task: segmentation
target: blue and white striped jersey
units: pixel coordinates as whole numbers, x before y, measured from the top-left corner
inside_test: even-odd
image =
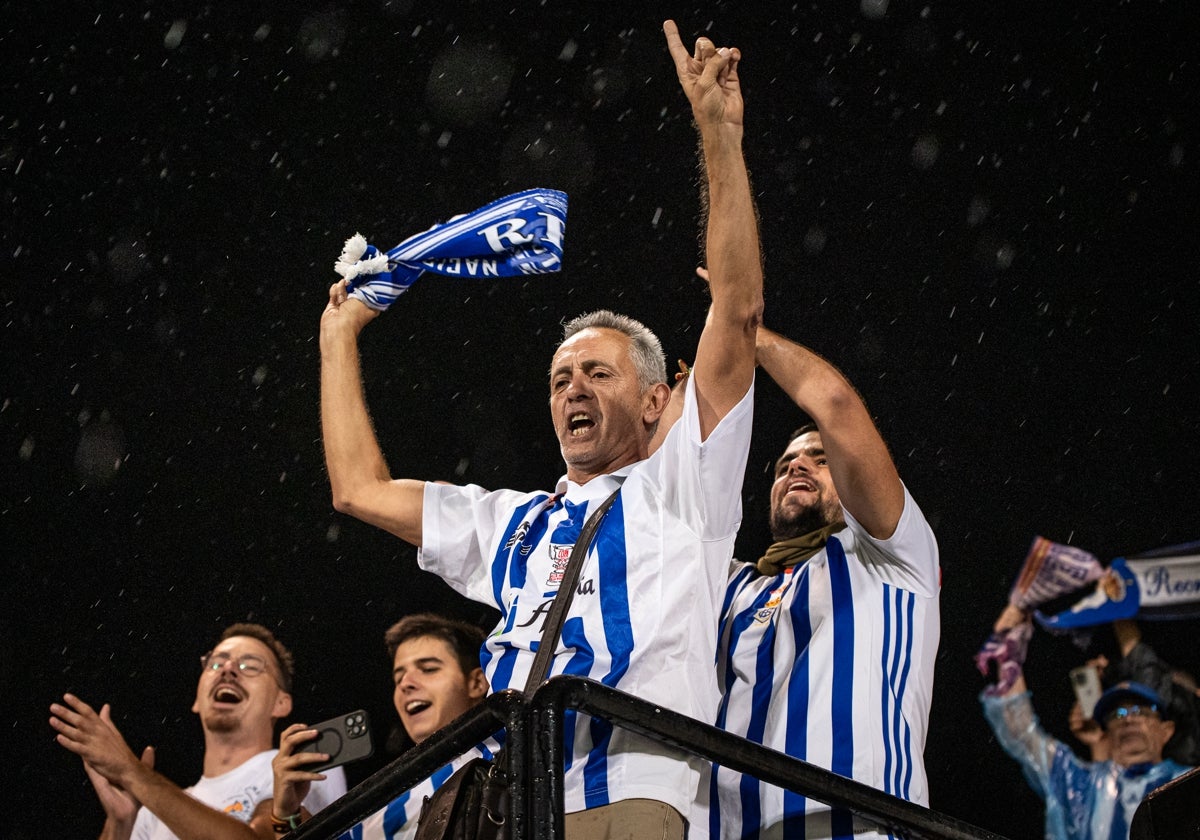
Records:
[[[693,383],[687,385],[683,415],[650,458],[581,485],[560,479],[559,494],[541,515],[529,517],[549,495],[430,484],[425,487],[421,565],[467,597],[499,607],[503,618],[486,642],[481,659],[492,690],[523,689],[544,622],[571,549],[588,514],[620,485],[621,491],[588,552],[550,672],[585,676],[703,721],[714,720],[719,699],[714,663],[719,608],[741,513],[740,492],[751,434],[753,387],[701,444]],[[596,719],[569,714],[567,718],[565,793],[568,814],[630,798],[647,798],[667,803],[686,816],[698,786],[700,767],[677,752]]]
[[[923,758],[940,627],[940,572],[936,539],[918,507],[905,488],[905,507],[895,533],[889,540],[875,540],[844,510],[848,527],[830,538],[824,549],[805,562],[772,577],[759,574],[753,564],[735,563],[722,610],[718,667],[724,693],[716,723],[721,728],[910,801],[928,805],[928,790]],[[714,768],[709,828],[715,838],[813,838],[876,837],[871,824],[853,820],[849,814],[722,768]]]
[[[458,769],[468,761],[478,757],[492,758],[497,747],[495,741],[489,741],[458,757],[412,788],[398,796],[384,808],[367,817],[361,822],[339,836],[338,840],[411,840],[415,837],[418,821],[424,801],[429,797]]]

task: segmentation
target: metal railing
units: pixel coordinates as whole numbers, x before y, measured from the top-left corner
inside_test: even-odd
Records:
[[[513,792],[510,814],[512,840],[556,840],[563,837],[563,719],[567,709],[605,719],[614,725],[661,742],[679,750],[852,813],[900,837],[928,840],[1005,840],[999,835],[890,795],[591,680],[560,675],[546,682],[527,698],[513,689],[497,693],[370,777],[290,835],[295,840],[331,840],[493,734],[505,730],[505,749]]]

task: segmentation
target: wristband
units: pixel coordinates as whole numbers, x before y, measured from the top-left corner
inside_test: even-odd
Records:
[[[299,829],[302,823],[302,815],[300,811],[285,818],[277,817],[273,810],[270,812],[270,819],[274,832],[278,835],[283,835]]]

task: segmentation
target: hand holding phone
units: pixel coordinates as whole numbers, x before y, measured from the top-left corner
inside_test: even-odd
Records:
[[[305,766],[304,769],[313,772],[318,772],[371,756],[374,752],[367,713],[361,709],[334,717],[309,727],[318,731],[317,737],[303,748],[304,752],[324,753],[329,755],[329,759],[323,762]]]
[[[1083,665],[1071,669],[1069,673],[1071,684],[1085,719],[1091,719],[1095,706],[1103,692],[1096,667],[1092,665]]]

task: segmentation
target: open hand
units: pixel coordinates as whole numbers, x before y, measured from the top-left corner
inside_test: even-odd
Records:
[[[64,705],[55,703],[50,708],[52,715],[50,723],[57,733],[56,740],[63,746],[83,759],[91,777],[93,772],[124,791],[131,775],[143,768],[143,762],[153,763],[152,750],[140,760],[134,755],[113,723],[108,705],[104,705],[99,715],[89,704],[70,694],[64,694]]]

